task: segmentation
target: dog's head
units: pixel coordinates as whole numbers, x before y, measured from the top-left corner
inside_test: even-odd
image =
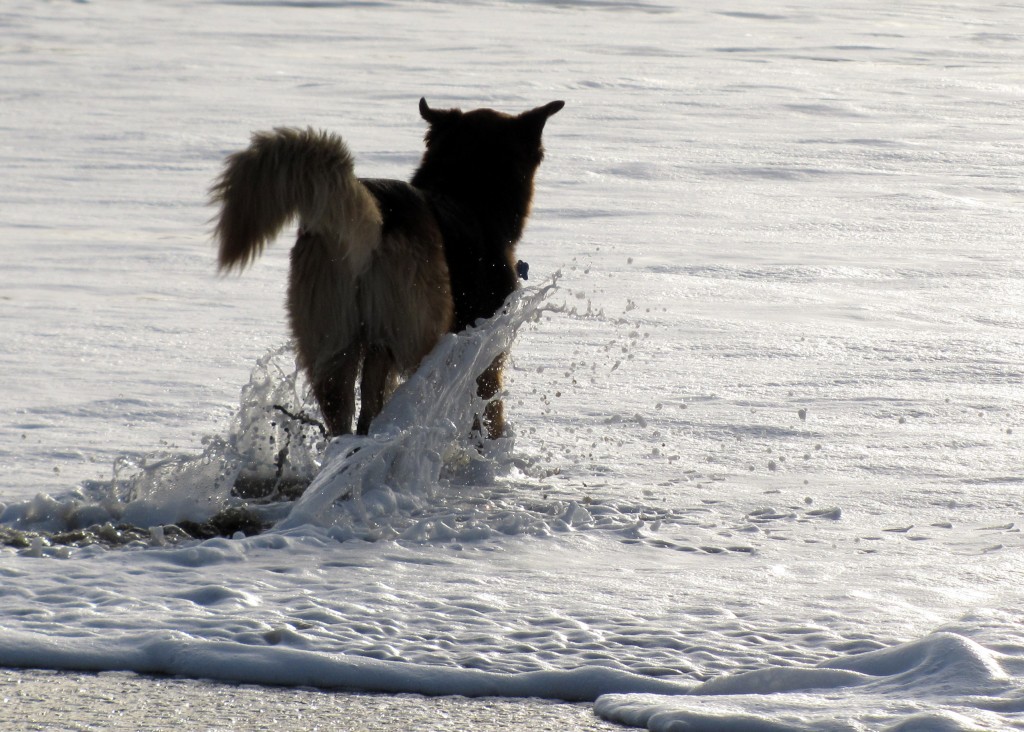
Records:
[[[464,112],[459,109],[435,109],[430,107],[425,99],[420,99],[419,109],[421,116],[430,124],[424,140],[427,148],[418,175],[422,181],[448,188],[452,186],[469,190],[497,186],[503,188],[524,185],[532,191],[533,176],[543,157],[542,132],[548,119],[564,107],[564,101],[554,101],[518,115],[507,114],[490,109],[480,109]]]
[[[512,115],[485,108],[463,113],[459,108],[445,109],[430,108],[425,98],[420,98],[419,109],[422,118],[430,124],[426,137],[428,149],[436,145],[457,144],[462,148],[475,144],[485,147],[518,145],[542,154],[541,134],[548,119],[564,107],[565,101],[554,101],[518,115]]]

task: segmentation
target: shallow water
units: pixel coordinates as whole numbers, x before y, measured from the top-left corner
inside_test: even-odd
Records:
[[[176,3],[7,3],[0,14],[8,41],[0,46],[0,157],[7,172],[0,277],[0,449],[2,532],[37,532],[25,545],[0,548],[0,665],[36,669],[115,670],[295,687],[584,700],[603,718],[652,729],[1022,729],[1021,535],[1022,283],[1019,8],[972,3],[725,5],[697,9],[666,3]],[[324,445],[286,343],[283,307],[287,236],[242,278],[216,279],[204,196],[225,155],[245,144],[251,130],[286,124],[325,126],[346,136],[362,175],[407,177],[420,155],[419,96],[433,104],[526,109],[556,98],[568,103],[548,124],[533,216],[520,250],[535,288],[561,274],[545,298],[463,341],[442,344],[433,377],[394,401],[375,438]],[[507,399],[514,437],[480,452],[462,428],[470,402],[458,396],[490,346],[514,340]],[[241,507],[258,517],[262,534],[238,525],[200,542],[169,527]],[[101,540],[48,544],[54,532],[86,530]],[[239,494],[239,478],[269,490],[262,498]],[[142,530],[110,542],[120,522]]]

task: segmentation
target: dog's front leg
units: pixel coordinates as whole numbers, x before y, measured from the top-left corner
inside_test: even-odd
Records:
[[[496,397],[502,388],[502,370],[506,354],[500,354],[491,364],[477,379],[478,395],[487,402],[484,412],[483,419],[484,426],[490,439],[496,439],[502,437],[505,431],[504,408],[503,401]]]

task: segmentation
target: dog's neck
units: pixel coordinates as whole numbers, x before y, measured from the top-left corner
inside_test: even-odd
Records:
[[[449,210],[463,218],[471,218],[488,246],[500,246],[510,254],[521,237],[530,211],[533,193],[533,180],[536,167],[528,171],[517,171],[516,175],[494,175],[483,180],[454,175],[430,160],[427,154],[410,183],[425,193],[438,208]]]

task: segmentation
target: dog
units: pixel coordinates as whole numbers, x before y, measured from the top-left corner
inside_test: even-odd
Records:
[[[543,158],[542,132],[549,117],[564,107],[559,100],[514,116],[493,110],[433,109],[421,98],[418,112],[428,124],[423,157],[410,182],[355,177],[352,155],[339,135],[314,129],[282,128],[253,134],[249,147],[227,157],[222,173],[210,189],[211,203],[219,207],[214,230],[220,271],[242,270],[256,259],[287,223],[298,218],[298,235],[290,255],[287,312],[300,366],[306,372],[330,435],[351,434],[355,407],[355,383],[361,370],[360,401],[356,432],[364,435],[402,377],[411,373],[444,333],[460,331],[497,313],[518,284],[515,250],[530,212],[536,172]],[[498,357],[477,379],[478,394],[487,402],[481,422],[492,440],[506,434],[504,410],[500,397],[504,355]]]

